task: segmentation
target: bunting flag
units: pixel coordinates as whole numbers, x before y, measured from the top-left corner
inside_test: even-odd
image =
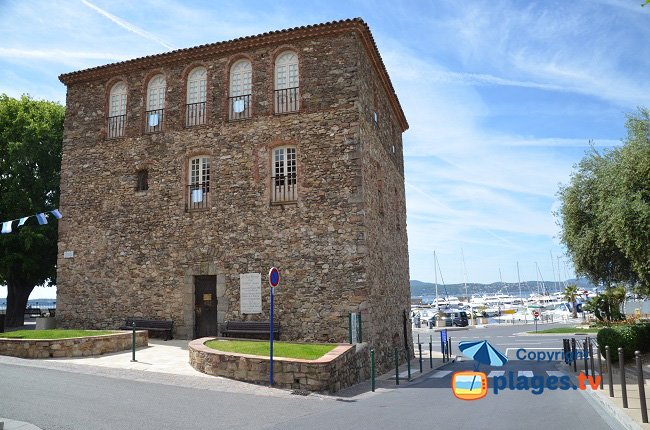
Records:
[[[12,233],[13,229],[13,222],[18,221],[17,227],[22,227],[26,222],[30,218],[35,217],[37,220],[39,225],[43,225],[48,224],[47,217],[48,213],[53,215],[56,219],[60,219],[63,217],[58,209],[53,209],[55,210],[48,211],[34,215],[11,220],[2,222],[1,234],[5,234]]]
[[[39,225],[43,225],[48,223],[46,214],[44,213],[40,213],[36,215]]]

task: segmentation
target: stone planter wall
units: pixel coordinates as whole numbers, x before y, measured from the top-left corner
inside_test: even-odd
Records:
[[[132,335],[131,331],[90,337],[49,340],[21,339],[0,339],[0,355],[4,355],[25,358],[48,358],[94,356],[102,354],[127,350],[132,347]],[[148,336],[147,331],[136,331],[136,347],[148,346]]]
[[[283,358],[274,358],[274,386],[281,388],[298,389],[321,392],[328,392],[332,393],[360,382],[370,377],[370,361],[368,348],[366,344],[351,345],[347,344],[341,344],[317,360],[310,360]],[[207,374],[260,384],[269,384],[269,359],[266,357],[217,351],[204,345],[205,342],[216,338],[200,338],[189,343],[190,364],[196,369]]]

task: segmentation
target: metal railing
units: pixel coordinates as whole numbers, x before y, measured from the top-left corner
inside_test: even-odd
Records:
[[[297,201],[297,175],[293,173],[288,175],[280,175],[272,177],[272,202],[276,203]]]
[[[123,137],[124,136],[126,121],[126,114],[120,115],[108,117],[108,134],[107,132],[109,138]]]
[[[283,114],[293,112],[297,112],[299,109],[299,87],[292,87],[294,88],[280,89],[274,91],[274,104],[275,108],[274,110],[275,114]]]
[[[186,211],[194,210],[207,209],[208,205],[209,183],[199,183],[195,184],[187,185],[186,204]]]
[[[145,133],[151,133],[158,132],[162,131],[162,127],[164,116],[164,109],[158,109],[154,110],[150,110],[145,112]]]
[[[196,103],[190,103],[186,104],[186,121],[185,123],[187,127],[193,126],[202,125],[206,123],[206,102],[200,102]]]
[[[229,120],[237,120],[246,119],[250,118],[252,114],[251,105],[251,94],[229,97]]]

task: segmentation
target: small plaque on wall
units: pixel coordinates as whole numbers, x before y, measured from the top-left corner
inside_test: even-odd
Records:
[[[63,255],[64,259],[69,259],[74,257],[74,251],[64,251]]]
[[[262,313],[262,304],[261,273],[247,273],[245,274],[240,274],[240,309],[242,314],[257,314]]]

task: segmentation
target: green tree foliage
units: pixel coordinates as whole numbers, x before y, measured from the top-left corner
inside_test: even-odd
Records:
[[[562,231],[561,239],[573,261],[577,273],[588,277],[591,282],[609,287],[616,283],[624,283],[635,287],[648,295],[650,283],[650,112],[646,109],[640,109],[635,114],[629,115],[626,124],[628,134],[622,146],[602,153],[592,148],[579,163],[568,185],[559,190],[561,205],[558,215]]]
[[[61,153],[63,133],[64,107],[56,103],[34,100],[24,95],[20,100],[0,94],[0,221],[5,221],[58,208]],[[54,285],[56,278],[57,237],[57,222],[50,221],[47,225],[39,226],[31,219],[25,226],[17,228],[14,222],[14,232],[0,235],[0,283],[8,286],[6,326],[23,326],[23,315],[29,295],[35,286],[49,282]]]
[[[577,318],[577,298],[579,294],[578,287],[574,284],[570,284],[564,289],[563,295],[566,300],[572,304],[572,314],[573,318]]]
[[[623,319],[623,315],[620,310],[621,306],[625,299],[626,293],[625,287],[621,286],[608,288],[604,293],[591,298],[588,302],[583,305],[583,309],[593,313],[599,321],[619,321]]]

